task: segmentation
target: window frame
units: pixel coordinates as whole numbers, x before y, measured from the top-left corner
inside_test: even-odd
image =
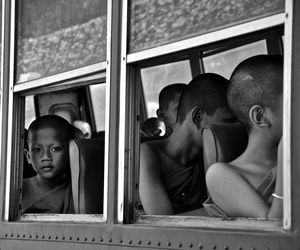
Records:
[[[56,74],[20,83],[15,83],[16,51],[16,26],[17,22],[16,15],[16,0],[2,0],[2,15],[2,50],[1,61],[3,66],[1,70],[1,85],[2,93],[0,114],[1,128],[0,135],[1,147],[0,157],[1,161],[0,196],[4,202],[0,209],[1,216],[0,221],[51,221],[92,222],[105,222],[106,218],[105,207],[102,215],[96,215],[74,214],[70,215],[60,214],[25,214],[21,216],[19,211],[20,195],[23,169],[17,166],[23,166],[24,155],[23,151],[24,139],[23,131],[25,118],[25,96],[29,95],[69,89],[75,87],[88,86],[89,84],[105,82],[107,61],[101,62]],[[109,151],[108,145],[105,140],[105,162],[104,168],[105,176],[108,168],[106,159]],[[106,106],[105,111],[109,118],[109,103],[110,99],[109,91],[106,91]],[[107,192],[107,183],[104,182],[104,200]],[[105,120],[105,128],[109,134],[109,122]],[[109,8],[106,15],[110,15]],[[107,44],[107,51],[111,46]]]
[[[151,65],[155,64],[155,59],[161,60],[162,55],[168,58],[168,53],[172,58],[172,54],[190,49],[192,50],[197,47],[205,46],[222,40],[252,33],[285,24],[286,15],[281,13],[242,24],[237,25],[221,30],[202,35],[197,37],[191,38],[154,48],[128,54],[122,51],[122,58],[127,56],[127,60],[121,62],[123,69],[127,69],[130,75],[139,75],[137,68],[150,61]],[[137,128],[135,131],[127,130],[127,134],[120,133],[120,144],[119,157],[122,157],[123,162],[119,162],[119,178],[119,185],[123,185],[126,191],[133,190],[138,193],[137,183],[127,183],[127,181],[137,180],[138,172],[134,167],[138,167],[139,157],[139,143],[134,145],[132,141],[140,141],[136,131],[139,131],[139,126],[138,119],[130,120],[133,112],[138,112],[137,108],[135,110],[129,110],[127,119],[123,116],[120,117],[120,122]],[[283,227],[278,227],[276,223],[271,227],[273,232],[289,232],[291,229],[291,223],[290,208],[287,200],[290,200],[290,186],[287,186],[287,181],[290,177],[289,172],[285,170],[284,175],[285,183],[284,187],[285,191],[284,210]],[[127,198],[127,196],[134,197],[134,195],[127,195],[124,200],[124,189],[122,194],[118,196],[120,210],[117,218],[124,218],[118,222],[130,223],[134,223],[135,215],[133,205],[136,202]],[[144,216],[142,224],[147,225],[174,226],[172,220],[172,216]],[[126,91],[140,91],[133,89],[133,86],[140,86],[140,77],[129,77],[123,72],[121,79],[123,86],[127,85],[127,89],[123,89],[123,95],[125,96]],[[248,219],[237,228],[247,229],[250,222],[254,229],[259,230],[259,226],[255,227],[255,219]],[[284,161],[287,164],[285,169],[291,168],[288,159],[289,144],[286,139],[284,145],[285,149],[284,154],[285,154]],[[129,207],[126,203],[131,204],[131,210],[129,209],[126,211],[133,214],[134,220],[127,220],[131,216],[123,212],[122,207]],[[198,228],[205,227],[205,219],[198,218],[197,223],[193,226]],[[121,105],[126,106],[131,104],[130,96],[135,96],[132,92]],[[220,229],[228,229],[227,223],[214,225],[213,228]],[[192,226],[188,223],[184,223],[184,218],[178,226],[187,227]],[[284,131],[289,129],[288,123],[284,122]],[[126,159],[131,158],[135,153],[135,162]],[[124,27],[128,19],[127,17],[122,20]],[[123,12],[127,12],[127,5],[123,6]],[[268,49],[267,42],[267,36],[266,39],[266,46]],[[235,47],[241,45],[239,42]],[[131,153],[129,149],[134,148]],[[254,37],[254,41],[259,39]],[[291,118],[286,115],[285,118]],[[127,45],[123,45],[125,49]],[[131,138],[130,143],[128,138]]]

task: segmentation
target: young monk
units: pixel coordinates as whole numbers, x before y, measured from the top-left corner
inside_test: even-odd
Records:
[[[30,163],[38,175],[23,181],[22,204],[22,213],[69,213],[73,212],[73,208],[71,192],[69,184],[69,164],[68,143],[73,137],[72,126],[64,119],[58,116],[52,115],[46,115],[38,118],[30,124],[28,131],[28,149],[24,149],[28,163]]]
[[[178,111],[178,120],[173,132],[168,138],[156,141],[149,142],[141,144],[140,161],[140,168],[139,191],[141,201],[146,214],[169,215],[185,212],[197,209],[202,207],[202,203],[206,198],[206,189],[203,165],[202,148],[202,138],[201,131],[203,127],[207,126],[211,123],[221,123],[230,121],[234,118],[228,107],[226,96],[226,92],[228,84],[228,80],[216,74],[207,73],[198,76],[191,81],[186,87],[180,99]]]
[[[259,55],[248,59],[239,64],[232,74],[228,94],[228,101],[231,108],[241,122],[246,126],[249,136],[248,146],[242,155],[230,163],[217,163],[211,166],[208,171],[206,176],[207,186],[212,199],[206,202],[208,211],[211,215],[220,216],[233,216],[267,218],[282,218],[282,164],[278,164],[276,169],[278,154],[277,156],[278,147],[282,134],[282,106],[283,78],[283,60],[281,56]]]
[[[159,95],[159,107],[156,112],[157,114],[158,119],[164,122],[166,129],[165,135],[163,135],[167,137],[173,132],[177,119],[177,114],[179,101],[180,97],[184,90],[186,86],[186,84],[180,83],[174,83],[176,84],[171,84],[167,86],[162,89]]]

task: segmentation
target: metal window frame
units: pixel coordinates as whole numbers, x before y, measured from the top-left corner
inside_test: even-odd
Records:
[[[287,33],[287,29],[292,30],[292,27],[287,24],[285,13],[281,13],[264,18],[231,27],[192,38],[146,50],[125,55],[123,52],[122,58],[127,58],[127,68],[130,69],[131,65],[138,65],[148,59],[155,60],[156,57],[174,53],[226,39],[231,38],[261,30],[271,28],[286,23],[285,28]],[[291,179],[290,170],[290,149],[289,145],[290,141],[290,121],[291,117],[288,112],[285,112],[284,121],[284,136],[286,136],[284,140],[284,161],[285,165],[284,176],[284,194],[286,198],[284,201],[284,211],[283,226],[279,228],[278,223],[271,223],[271,229],[275,232],[289,232],[291,229],[291,205],[290,201],[291,195],[291,188],[289,184]],[[168,225],[171,223],[167,223],[169,217],[164,217],[163,221],[159,219],[163,217],[156,216],[147,216],[143,223],[148,224],[155,225],[154,221],[159,220],[157,225]],[[289,85],[285,82],[285,100],[286,98],[284,109],[285,111],[290,108],[288,99],[289,100],[290,89]],[[125,164],[131,164],[128,161],[127,163],[119,164],[119,173],[122,173],[119,177],[119,186],[123,181],[123,185],[126,185],[124,178],[124,168]],[[255,229],[255,220],[248,220],[245,222],[240,224],[240,229],[245,229],[249,228],[249,222]],[[120,133],[120,136],[123,135],[120,139],[120,143],[123,144],[126,140],[126,136],[134,139],[137,135],[130,134],[127,129],[127,135]],[[123,147],[119,152],[119,158],[126,160],[125,147]],[[205,227],[205,220],[198,219],[198,227]],[[287,1],[286,5],[287,13],[293,10],[289,1]],[[126,74],[122,73],[121,76],[121,81],[122,83],[126,82]],[[216,225],[215,228],[219,228],[226,229],[226,222],[222,225]],[[185,224],[183,219],[177,226],[189,226],[189,224]],[[119,200],[124,201],[124,191],[122,190],[123,194],[119,195]],[[120,121],[125,122],[126,120],[124,116],[120,114]],[[118,214],[119,218],[124,217],[123,211]],[[131,83],[127,83],[128,86],[136,84],[131,79]],[[127,11],[127,6],[123,7],[123,12]],[[123,26],[127,22],[127,18],[123,20]],[[120,63],[124,64],[123,68],[125,68],[125,59]],[[285,69],[285,78],[287,78],[287,72]],[[125,48],[124,40],[122,40],[122,44]],[[290,60],[286,55],[285,60]],[[123,88],[123,95],[126,92]],[[259,230],[258,225],[255,230]],[[162,223],[165,219],[166,223]],[[124,101],[123,105],[127,103]],[[123,35],[126,36],[127,32]]]
[[[0,161],[1,165],[0,170],[1,175],[0,180],[0,197],[3,201],[0,207],[1,221],[8,221],[17,219],[23,221],[50,221],[97,222],[106,222],[105,206],[103,215],[85,215],[75,214],[71,216],[61,215],[63,214],[31,216],[26,214],[22,216],[18,215],[18,211],[17,207],[19,199],[18,190],[21,180],[22,171],[12,170],[12,166],[16,169],[20,163],[21,144],[16,141],[21,139],[21,133],[18,132],[22,126],[22,116],[24,119],[24,96],[31,94],[35,94],[50,91],[65,89],[72,87],[82,86],[93,83],[105,78],[105,73],[107,62],[102,62],[57,74],[30,81],[15,84],[14,73],[16,48],[15,47],[16,13],[16,0],[2,0],[2,38],[1,64],[2,62],[0,87],[1,99],[0,120],[2,125],[0,129],[0,150]],[[106,103],[110,104],[109,101],[109,91],[106,91]],[[105,156],[105,164],[104,171],[107,177],[107,161]],[[107,185],[104,185],[104,199],[107,192]],[[109,121],[106,121],[105,128],[109,131]],[[109,105],[106,105],[106,113],[109,117]],[[108,145],[105,145],[105,155],[108,155]],[[107,43],[107,50],[109,50],[111,44]],[[110,16],[109,7],[106,14]],[[17,174],[12,176],[13,172]],[[109,41],[109,36],[106,37]]]

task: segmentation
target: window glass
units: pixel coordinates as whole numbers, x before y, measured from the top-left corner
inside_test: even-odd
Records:
[[[105,129],[105,96],[106,85],[105,83],[92,85],[91,84],[90,89],[90,90],[93,108],[94,114],[94,120],[95,118],[97,132],[106,130]]]
[[[20,212],[24,219],[30,217],[32,213],[44,215],[46,213],[65,214],[69,213],[74,214],[102,214],[103,208],[104,159],[104,133],[97,133],[86,119],[94,113],[100,114],[104,124],[105,118],[104,114],[101,110],[101,101],[94,107],[94,111],[90,110],[90,106],[85,104],[85,98],[88,93],[83,93],[89,89],[85,87],[39,94],[38,95],[26,96],[25,119],[25,135],[24,148],[25,156],[23,168],[23,177],[21,203],[21,210]],[[105,88],[96,85],[90,88],[92,92],[96,92],[95,98],[105,100]],[[35,126],[28,132],[28,127],[34,120]],[[53,117],[45,117],[45,115],[56,115],[65,119]],[[43,124],[50,124],[46,128]],[[33,104],[35,99],[36,106]],[[36,114],[34,107],[36,107]]]
[[[207,0],[200,0],[196,1],[190,0],[176,0],[178,1],[164,0],[157,1],[151,0],[135,0],[130,2],[130,10],[129,51],[134,52],[143,50],[161,45],[203,34],[220,29],[242,23],[246,20],[248,21],[253,20],[274,14],[281,13],[285,11],[285,0],[270,0],[257,2],[249,0],[238,0],[234,1],[230,0],[215,1]]]
[[[242,61],[249,57],[256,55],[263,54],[267,54],[267,49],[265,40],[260,41],[249,44],[242,46],[209,56],[203,58],[205,72],[210,72],[219,74],[228,79],[229,79],[232,72],[237,65]]]
[[[106,55],[106,15],[107,4],[105,0],[26,0],[18,1],[19,11],[19,20],[17,30],[18,45],[17,50],[17,74],[16,78],[18,83],[30,80],[52,75],[85,66],[99,62],[105,61]]]
[[[190,65],[188,60],[183,61],[161,65],[142,69],[141,74],[145,99],[147,111],[147,117],[156,117],[156,111],[158,108],[158,99],[160,91],[166,86],[170,84],[177,83],[188,83],[192,78]]]
[[[27,130],[30,124],[36,117],[34,102],[34,97],[32,96],[26,96],[25,101],[25,127]]]

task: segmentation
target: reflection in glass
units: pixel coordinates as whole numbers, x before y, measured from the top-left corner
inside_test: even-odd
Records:
[[[166,86],[170,84],[177,83],[188,83],[192,78],[190,65],[188,60],[183,61],[161,65],[142,69],[141,74],[142,79],[145,98],[147,109],[147,117],[156,117],[156,111],[158,108],[158,97],[161,90]]]
[[[252,56],[262,54],[267,54],[267,49],[265,40],[260,41],[249,44],[232,49],[219,53],[209,56],[203,58],[204,67],[206,72],[216,73],[221,75],[226,78],[229,79],[232,72],[237,65],[244,60]]]
[[[22,82],[47,76],[63,72],[106,60],[106,0],[99,0],[23,0],[18,2],[19,6],[19,17],[17,39],[18,44],[17,65],[17,81]]]
[[[253,20],[279,13],[283,13],[285,9],[285,0],[269,0],[259,1],[259,5],[257,1],[247,0],[221,0],[217,1],[207,0],[155,0],[135,0],[130,2],[130,19],[129,42],[129,48],[130,52],[135,52],[151,48],[192,37],[239,24],[244,22]]]

